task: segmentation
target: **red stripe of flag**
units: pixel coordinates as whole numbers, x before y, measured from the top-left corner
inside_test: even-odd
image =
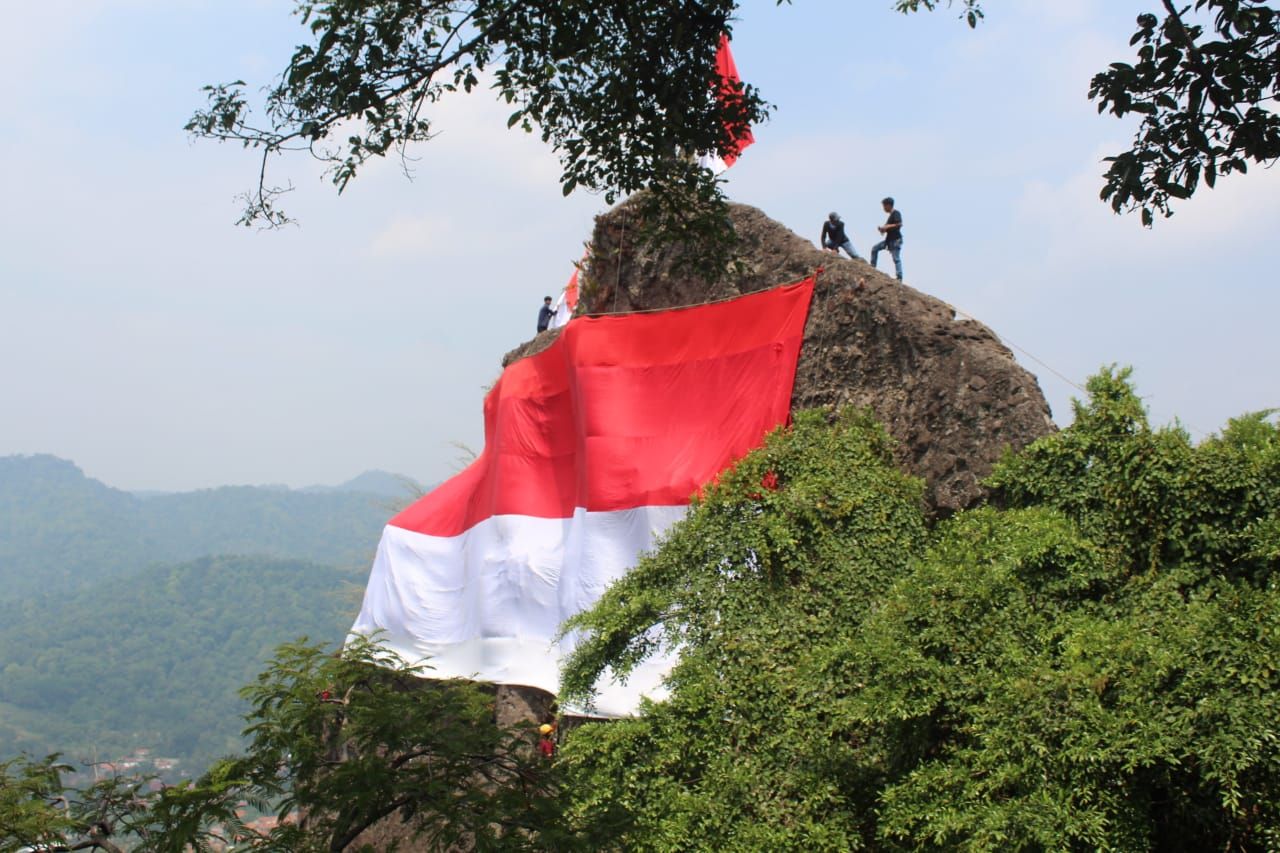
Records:
[[[390,525],[435,536],[456,536],[485,519],[503,514],[568,519],[577,507],[592,511],[686,505],[694,492],[760,443],[767,432],[787,419],[795,371],[813,285],[812,279],[716,304],[649,314],[574,319],[548,349],[510,365],[484,400],[485,449],[472,465],[396,516]]]

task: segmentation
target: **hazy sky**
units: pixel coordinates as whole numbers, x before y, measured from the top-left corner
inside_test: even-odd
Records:
[[[340,197],[306,159],[280,161],[276,175],[298,185],[285,205],[302,225],[274,233],[236,228],[236,196],[254,181],[254,156],[235,147],[190,142],[181,130],[207,83],[237,79],[267,84],[305,34],[283,0],[4,0],[0,45],[0,151],[6,175],[0,203],[0,454],[46,452],[73,459],[94,477],[127,489],[187,489],[232,483],[333,483],[378,466],[433,482],[452,471],[456,442],[479,445],[483,389],[497,377],[501,355],[531,335],[541,297],[562,286],[604,201],[584,193],[561,199],[556,160],[535,138],[504,129],[507,111],[485,91],[438,105],[439,138],[421,146],[412,182],[391,162],[372,167]],[[1156,0],[988,0],[988,20],[972,32],[950,10],[907,18],[891,12],[891,1],[801,0],[778,9],[772,0],[745,0],[733,36],[738,68],[778,109],[728,177],[731,198],[757,206],[812,240],[827,210],[839,210],[864,255],[876,237],[882,195],[893,194],[903,212],[907,282],[950,302],[1076,382],[1111,361],[1130,365],[1157,421],[1180,417],[1195,434],[1218,430],[1229,416],[1280,404],[1280,298],[1273,253],[1280,230],[1280,169],[1227,178],[1148,231],[1097,202],[1102,157],[1127,143],[1132,126],[1098,114],[1086,97],[1090,76],[1112,61],[1129,59],[1134,16],[1158,8]],[[1060,425],[1070,421],[1071,385],[1020,354],[1042,385]]]

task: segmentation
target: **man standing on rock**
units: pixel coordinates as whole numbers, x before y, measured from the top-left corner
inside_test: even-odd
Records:
[[[887,197],[882,200],[882,207],[889,215],[885,225],[877,227],[879,232],[885,237],[871,249],[870,263],[872,267],[876,267],[878,254],[882,249],[888,249],[894,261],[897,280],[901,282],[903,278],[901,258],[902,234],[901,230],[902,222],[902,214],[894,208],[895,202],[892,197]]]
[[[824,249],[838,255],[841,248],[853,259],[861,259],[846,234],[844,225],[837,212],[831,212],[822,227],[821,244]]]
[[[539,312],[537,323],[537,332],[541,332],[546,331],[555,313],[552,307],[552,297],[547,295],[544,299],[544,303]]]

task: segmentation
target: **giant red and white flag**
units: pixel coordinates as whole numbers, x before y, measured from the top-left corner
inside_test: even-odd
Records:
[[[722,33],[716,55],[716,97],[722,103],[740,96],[741,80],[731,51],[728,33]],[[718,175],[734,164],[745,148],[754,143],[754,136],[750,128],[746,127],[734,135],[732,148],[722,157],[714,152],[700,155],[699,164]],[[734,131],[726,125],[726,129],[733,135]]]
[[[427,660],[433,677],[456,677],[558,690],[560,664],[574,640],[554,641],[563,620],[587,608],[685,513],[692,494],[752,449],[788,417],[797,360],[813,286],[813,278],[720,303],[647,314],[573,319],[547,350],[509,365],[484,401],[485,448],[469,467],[393,518],[384,530],[353,634],[380,636],[389,648],[408,660]],[[603,715],[628,715],[637,711],[641,695],[662,698],[661,679],[673,661],[657,657],[623,683],[601,683],[594,711]]]

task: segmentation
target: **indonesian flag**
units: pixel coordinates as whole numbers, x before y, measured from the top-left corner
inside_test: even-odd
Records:
[[[740,96],[741,79],[738,73],[730,48],[728,33],[722,33],[716,56],[716,72],[718,77],[717,98],[722,104]],[[718,175],[733,165],[744,150],[755,141],[751,128],[743,128],[735,137],[733,146],[722,158],[715,152],[699,156],[699,164]],[[733,129],[725,126],[733,135]]]
[[[558,328],[567,324],[572,317],[578,301],[578,286],[579,270],[576,266],[565,288],[562,291],[554,306],[554,313],[547,328]]]
[[[685,514],[692,494],[752,449],[788,417],[796,365],[813,286],[813,278],[720,303],[646,314],[573,319],[547,350],[509,365],[484,400],[485,449],[469,467],[394,517],[384,530],[353,635],[379,635],[387,647],[409,661],[427,660],[433,678],[456,677],[558,691],[560,661],[572,650],[574,639],[554,640],[563,620],[589,607]],[[662,678],[674,660],[657,655],[624,683],[605,677],[592,712],[607,716],[634,715],[642,695],[663,698]]]

